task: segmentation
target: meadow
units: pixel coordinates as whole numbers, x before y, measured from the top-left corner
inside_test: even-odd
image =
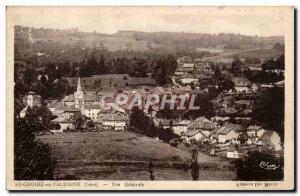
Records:
[[[142,135],[124,131],[126,132],[84,132],[66,133],[38,136],[37,139],[51,146],[52,155],[57,159],[57,165],[55,171],[55,179],[61,179],[106,180],[149,180],[149,167],[150,161],[153,162],[153,168],[155,180],[192,180],[190,172],[187,168],[191,161],[191,156],[188,150],[173,147],[154,138],[150,138]],[[200,180],[233,180],[235,177],[235,172],[230,169],[222,169],[217,167],[220,162],[219,158],[210,156],[200,153],[199,158],[202,169],[200,169]]]

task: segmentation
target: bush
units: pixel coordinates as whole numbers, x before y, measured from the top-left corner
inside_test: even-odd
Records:
[[[272,153],[255,151],[253,152],[249,152],[247,157],[244,159],[240,159],[234,162],[237,169],[236,171],[238,180],[247,181],[270,181],[283,180],[284,174],[283,172],[284,164],[283,158],[278,158],[271,154]]]

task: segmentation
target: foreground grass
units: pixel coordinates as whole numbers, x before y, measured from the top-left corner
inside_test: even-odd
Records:
[[[72,179],[97,180],[149,180],[149,174],[148,167],[151,160],[154,164],[154,170],[155,180],[191,180],[190,171],[184,167],[191,162],[191,156],[189,152],[178,148],[173,147],[159,140],[135,133],[127,132],[78,132],[74,133],[67,133],[39,136],[37,139],[50,145],[52,150],[52,155],[57,159],[58,163],[55,173],[56,178],[60,179],[66,176],[72,176]],[[233,179],[235,175],[233,171],[215,170],[204,169],[200,176],[200,180],[214,180]],[[201,162],[213,163],[215,159],[207,156],[201,156]]]

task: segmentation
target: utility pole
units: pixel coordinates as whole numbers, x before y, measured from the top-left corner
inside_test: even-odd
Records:
[[[191,172],[192,177],[193,181],[198,181],[199,179],[199,170],[198,157],[198,153],[197,149],[193,149],[192,153],[192,157]]]

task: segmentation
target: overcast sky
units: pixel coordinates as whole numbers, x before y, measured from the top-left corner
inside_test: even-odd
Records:
[[[120,30],[132,30],[150,32],[164,31],[179,32],[212,33],[238,33],[248,35],[268,36],[279,35],[284,35],[284,9],[280,8],[225,8],[221,7],[217,8],[205,7],[145,7],[113,7],[28,7],[10,7],[8,12],[13,19],[14,24],[34,27],[57,28],[61,29],[77,27],[82,31],[95,31],[103,33],[114,33]]]

